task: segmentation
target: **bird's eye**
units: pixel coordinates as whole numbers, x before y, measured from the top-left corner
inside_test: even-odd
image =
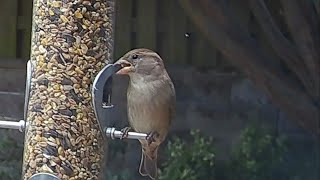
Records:
[[[132,59],[138,59],[138,55],[137,54],[133,54],[132,57]]]

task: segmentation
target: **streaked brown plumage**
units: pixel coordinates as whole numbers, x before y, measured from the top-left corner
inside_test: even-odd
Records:
[[[130,79],[127,94],[127,98],[128,118],[130,126],[137,132],[148,133],[155,132],[160,136],[155,137],[153,142],[151,143],[146,140],[140,140],[142,147],[142,156],[139,171],[141,175],[148,176],[154,180],[157,176],[157,161],[158,147],[166,138],[173,116],[175,113],[175,90],[172,82],[164,66],[164,64],[160,56],[156,53],[148,49],[134,49],[127,53],[116,62],[116,64],[120,64],[124,67],[116,74],[124,74],[129,75]]]

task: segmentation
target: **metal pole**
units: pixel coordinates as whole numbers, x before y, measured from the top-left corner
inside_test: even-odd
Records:
[[[22,133],[27,126],[26,122],[24,120],[16,121],[12,121],[0,120],[0,128],[11,129],[15,129],[20,131]],[[105,133],[108,138],[114,139],[118,139],[123,138],[123,134],[125,134],[121,131],[115,129],[117,128],[112,127],[108,127],[106,128],[105,129]],[[123,139],[142,139],[140,140],[146,139],[148,135],[144,133],[132,132],[128,132],[128,135]]]
[[[21,132],[23,132],[25,127],[25,121],[23,120],[18,121],[20,122],[8,121],[0,121],[0,128],[12,129],[16,129],[20,131]]]
[[[118,138],[118,139],[122,138],[123,134],[123,132],[115,129],[116,128],[106,128],[105,132],[107,136],[108,137],[112,139]],[[128,132],[127,138],[126,136],[125,139],[138,139],[145,140],[147,138],[147,134],[143,133],[132,132]]]

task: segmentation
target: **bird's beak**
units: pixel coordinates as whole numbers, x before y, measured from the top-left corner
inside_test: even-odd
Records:
[[[120,59],[113,64],[115,65],[120,65],[121,67],[121,68],[116,74],[124,75],[128,75],[129,73],[133,71],[133,65],[129,62],[128,61],[123,59]]]

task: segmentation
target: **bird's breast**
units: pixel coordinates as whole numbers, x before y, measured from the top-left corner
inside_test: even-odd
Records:
[[[132,128],[139,132],[150,133],[148,132],[155,131],[161,133],[161,131],[167,131],[170,121],[168,103],[170,103],[168,97],[169,92],[167,92],[165,85],[158,84],[160,85],[140,86],[129,85],[127,94],[128,112],[128,119],[130,124]]]

